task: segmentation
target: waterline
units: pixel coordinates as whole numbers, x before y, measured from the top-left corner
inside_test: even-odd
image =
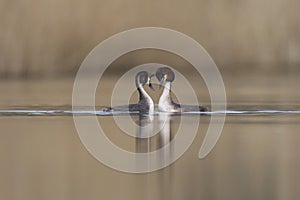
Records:
[[[84,115],[88,116],[92,115],[103,116],[122,115],[126,115],[139,114],[138,112],[118,111],[109,112],[101,110],[105,107],[97,107],[95,111],[92,107],[83,106],[73,111],[71,106],[26,106],[22,107],[16,107],[0,108],[0,116],[63,116]],[[235,105],[237,106],[231,105],[228,110],[224,110],[203,112],[188,112],[180,113],[180,115],[225,115],[223,114],[230,115],[241,115],[239,116],[248,115],[272,115],[287,114],[296,115],[300,114],[300,106],[282,106],[278,105],[274,106],[266,106],[262,105],[258,106],[257,105],[253,106],[245,105]],[[162,112],[154,112],[149,115],[157,115]]]

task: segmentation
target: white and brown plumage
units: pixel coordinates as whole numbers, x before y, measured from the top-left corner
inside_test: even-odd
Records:
[[[158,80],[160,83],[160,87],[164,85],[164,89],[162,94],[159,100],[158,106],[158,110],[160,111],[167,112],[179,113],[184,112],[193,112],[197,111],[204,112],[209,110],[205,107],[204,107],[197,105],[184,105],[175,103],[172,98],[171,93],[171,89],[172,83],[175,79],[175,75],[173,71],[168,67],[160,67],[156,72],[156,76]]]
[[[154,105],[153,101],[149,95],[145,90],[143,86],[146,84],[153,90],[154,90],[150,80],[151,79],[151,75],[147,74],[149,73],[145,71],[142,71],[138,73],[135,78],[135,82],[137,89],[139,93],[139,102],[135,104],[124,105],[112,107],[109,107],[102,110],[108,112],[115,111],[128,111],[133,112],[137,111],[143,113],[153,113],[154,111]]]

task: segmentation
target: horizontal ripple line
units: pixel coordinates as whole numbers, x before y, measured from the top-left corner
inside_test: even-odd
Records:
[[[35,110],[17,109],[14,109],[10,110],[0,110],[0,116],[65,116],[82,115],[89,116],[93,115],[102,116],[123,115],[138,114],[138,112],[109,112],[98,110],[94,111],[94,110],[43,110]],[[193,112],[175,113],[173,114],[182,115],[225,115],[223,114],[230,115],[266,115],[289,114],[300,114],[300,110],[219,110],[221,111],[201,112]],[[151,115],[158,115],[162,112],[153,112],[155,113],[151,113]]]

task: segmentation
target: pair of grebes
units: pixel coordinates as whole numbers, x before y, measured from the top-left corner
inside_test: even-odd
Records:
[[[158,111],[165,112],[175,113],[192,112],[204,112],[209,110],[205,107],[194,105],[184,105],[175,103],[172,98],[171,93],[171,87],[172,83],[175,79],[175,75],[173,71],[168,67],[160,67],[156,72],[156,77],[160,83],[159,88],[164,87],[163,92],[159,100],[158,107]],[[135,112],[137,111],[143,113],[154,113],[154,105],[153,101],[147,92],[145,91],[144,86],[147,84],[149,88],[154,89],[151,83],[151,79],[154,74],[152,75],[145,71],[141,71],[136,75],[135,80],[136,86],[139,93],[139,102],[135,104],[130,104],[128,105],[105,108],[104,111],[122,111],[127,110]]]

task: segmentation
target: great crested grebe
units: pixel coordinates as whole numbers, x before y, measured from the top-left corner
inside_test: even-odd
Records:
[[[124,105],[112,107],[105,108],[102,110],[106,112],[117,111],[138,111],[142,113],[153,113],[154,111],[154,105],[153,101],[149,95],[145,90],[143,87],[146,83],[153,91],[154,89],[151,83],[151,78],[153,75],[150,76],[147,71],[142,71],[138,73],[135,78],[135,82],[137,89],[139,93],[139,102],[135,104]]]
[[[197,111],[204,112],[209,110],[205,107],[200,106],[196,105],[183,105],[175,103],[172,98],[171,93],[171,87],[172,83],[175,79],[175,75],[173,71],[168,67],[160,67],[156,72],[156,76],[158,80],[160,83],[160,89],[164,84],[164,89],[162,94],[159,100],[158,107],[158,111],[169,112],[177,113],[184,112],[190,112]]]

